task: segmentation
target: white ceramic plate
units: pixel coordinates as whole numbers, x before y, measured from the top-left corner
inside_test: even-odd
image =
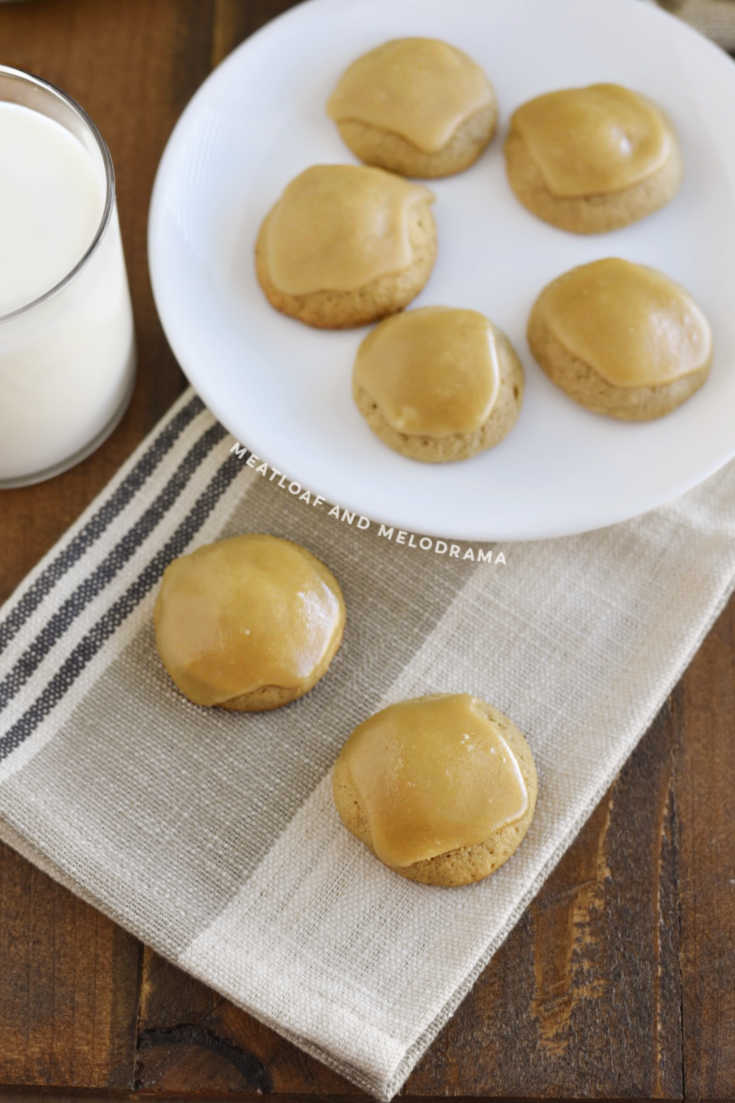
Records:
[[[532,539],[589,530],[631,517],[677,496],[717,469],[735,453],[735,67],[723,52],[677,20],[638,0],[310,0],[270,24],[236,50],[204,83],[179,120],[161,162],[150,213],[149,257],[156,302],[172,348],[191,382],[231,433],[259,455],[329,501],[408,530],[463,539]],[[354,161],[324,111],[325,101],[343,67],[355,56],[386,39],[404,35],[440,36],[468,51],[490,74],[500,102],[500,134],[474,167],[459,176],[431,183],[440,246],[435,271],[414,306],[441,304],[482,310],[507,332],[524,362],[528,385],[518,425],[498,448],[462,463],[428,466],[396,455],[374,436],[352,403],[350,381],[353,356],[365,330],[318,332],[279,314],[268,305],[253,275],[253,245],[259,223],[289,179],[311,163]],[[574,265],[612,254],[657,267],[686,286],[713,322],[716,351],[711,379],[687,404],[659,422],[630,425],[585,412],[554,387],[534,364],[525,342],[525,323],[532,301],[547,281]],[[668,109],[682,141],[686,173],[681,191],[665,209],[624,230],[586,238],[561,232],[532,217],[514,198],[505,179],[501,144],[509,114],[522,100],[554,88],[598,81],[616,81],[645,92]]]

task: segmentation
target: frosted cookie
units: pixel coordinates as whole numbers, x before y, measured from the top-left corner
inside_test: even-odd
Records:
[[[683,171],[677,138],[670,122],[651,100],[620,85],[607,83],[555,91],[527,101],[514,112],[505,144],[506,171],[511,187],[522,204],[540,218],[560,228],[578,233],[593,233],[611,230],[632,223],[665,205],[677,192]]]
[[[334,801],[342,823],[388,867],[408,879],[434,885],[462,886],[489,876],[511,856],[523,840],[533,816],[537,792],[537,775],[531,751],[523,735],[504,714],[470,694],[438,694],[397,703],[370,717],[353,731],[337,757],[332,776]]]
[[[323,677],[341,642],[346,614],[341,590],[332,573],[306,549],[290,541],[265,534],[245,534],[214,542],[176,559],[165,569],[154,610],[156,644],[163,664],[179,690],[195,704],[247,711],[270,710],[303,696]]]
[[[409,37],[388,41],[356,59],[342,75],[327,104],[327,113],[336,123],[346,145],[364,162],[414,177],[438,177],[460,172],[474,162],[490,141],[496,126],[497,106],[493,88],[483,70],[466,53],[436,38]]]
[[[661,417],[688,399],[707,379],[712,356],[712,339],[708,320],[686,291],[660,272],[617,258],[608,258],[574,268],[546,285],[531,309],[527,332],[530,348],[545,373],[572,398],[590,410],[628,420],[646,420]]]
[[[379,169],[352,165],[313,165],[291,181],[262,224],[256,244],[256,268],[259,281],[273,307],[314,327],[343,328],[365,324],[402,309],[418,294],[428,280],[436,255],[436,228],[430,209],[434,195],[422,185],[411,183]]]
[[[514,426],[521,404],[524,381],[522,366],[507,337],[479,311],[426,306],[385,320],[369,333],[359,347],[353,370],[353,398],[372,430],[385,444],[403,455],[430,463],[465,459],[498,444]]]

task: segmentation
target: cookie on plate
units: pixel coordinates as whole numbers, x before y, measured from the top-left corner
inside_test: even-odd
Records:
[[[430,178],[458,173],[473,163],[492,139],[498,117],[494,89],[481,67],[460,49],[434,38],[409,37],[391,40],[358,57],[342,75],[327,104],[327,113],[336,123],[344,142],[362,161],[408,176]]]
[[[554,91],[527,101],[514,112],[504,148],[508,181],[520,202],[536,216],[560,228],[577,233],[605,232],[635,222],[668,203],[680,186],[682,166],[679,144],[671,123],[651,99],[617,84],[606,83]]]
[[[326,672],[341,642],[345,617],[344,600],[338,583],[327,567],[302,546],[276,536],[250,533],[219,540],[173,560],[164,572],[154,611],[156,644],[163,664],[179,690],[195,704],[244,711],[275,709],[306,694]]]
[[[362,325],[403,309],[422,289],[430,276],[436,255],[436,227],[430,207],[434,197],[428,189],[377,168],[352,165],[314,165],[293,179],[262,223],[256,243],[256,272],[262,288],[273,307],[313,327],[338,329]]]
[[[383,321],[368,334],[358,349],[353,371],[353,396],[358,408],[378,437],[392,449],[408,457],[429,462],[463,460],[498,444],[514,426],[522,400],[524,380],[522,365],[507,337],[486,317],[478,311],[435,306],[412,310]]]
[[[530,312],[527,333],[530,349],[547,376],[577,402],[593,411],[626,420],[647,420],[663,416],[688,399],[707,379],[712,357],[712,339],[709,323],[698,306],[684,289],[659,271],[618,258],[606,258],[572,269],[552,281],[541,292]]]
[[[345,827],[368,847],[385,865],[407,879],[433,885],[460,886],[485,878],[505,862],[520,845],[532,821],[537,793],[537,776],[532,753],[522,733],[503,713],[476,697],[463,693],[432,695],[392,704],[356,727],[344,745],[333,768],[332,782],[335,805]]]

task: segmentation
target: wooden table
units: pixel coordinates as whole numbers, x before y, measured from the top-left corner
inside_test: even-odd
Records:
[[[724,1099],[735,1094],[735,605],[731,602],[626,768],[507,942],[411,1077],[404,1092],[412,1097],[477,1096],[497,1098]],[[263,1090],[285,1095],[358,1096],[350,1085],[160,958],[7,849],[0,847],[0,1085],[0,1094],[85,1097],[232,1098]],[[1,493],[0,598],[4,598],[112,475],[185,385],[155,315],[146,266],[146,215],[154,171],[173,122],[208,71],[245,36],[289,4],[285,0],[35,0],[0,8],[0,59],[55,81],[84,104],[107,137],[117,170],[120,211],[134,299],[140,350],[140,376],[132,405],[118,431],[95,455],[69,473],[41,486]]]

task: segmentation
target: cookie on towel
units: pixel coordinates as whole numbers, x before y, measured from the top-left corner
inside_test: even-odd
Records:
[[[405,878],[431,885],[458,886],[481,880],[496,870],[516,851],[526,834],[534,814],[537,792],[537,775],[532,753],[523,735],[505,715],[484,701],[464,693],[433,695],[404,701],[384,709],[357,726],[345,743],[334,766],[332,780],[335,805],[345,827],[360,840],[388,867]]]
[[[156,644],[164,666],[180,691],[196,704],[245,711],[260,711],[279,707],[306,694],[326,672],[341,642],[346,614],[339,584],[325,565],[299,544],[266,534],[252,533],[219,540],[173,560],[164,572],[154,610]]]

